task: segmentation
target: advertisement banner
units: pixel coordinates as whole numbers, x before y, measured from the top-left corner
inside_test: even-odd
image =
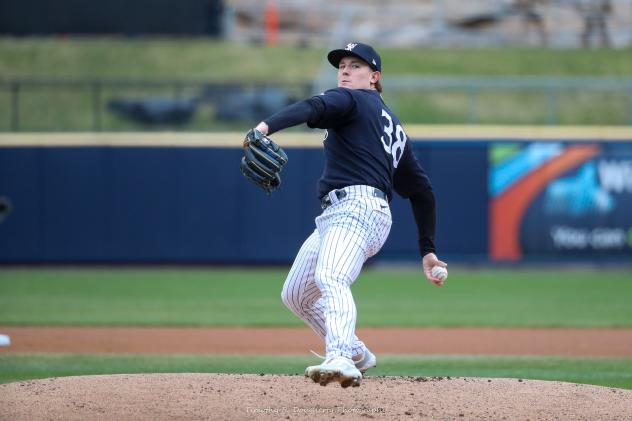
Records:
[[[490,234],[490,256],[492,260],[516,261],[525,258],[601,257],[618,259],[632,257],[632,144],[622,142],[599,142],[593,143],[547,142],[519,143],[510,142],[490,144],[489,155]]]

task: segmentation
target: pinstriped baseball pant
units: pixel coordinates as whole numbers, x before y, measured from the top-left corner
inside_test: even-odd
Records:
[[[303,320],[325,341],[327,358],[341,355],[349,358],[364,353],[365,345],[355,334],[357,311],[351,291],[351,286],[358,276],[365,261],[378,252],[386,240],[390,231],[392,221],[388,202],[373,195],[373,188],[366,186],[350,186],[344,189],[348,195],[339,200],[333,192],[329,194],[332,203],[316,220],[316,229],[304,242],[298,253],[287,277],[281,294],[284,304],[294,313]]]

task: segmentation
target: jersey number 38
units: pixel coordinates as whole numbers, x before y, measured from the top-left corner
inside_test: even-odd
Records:
[[[394,127],[392,117],[382,108],[382,117],[384,117],[386,121],[386,125],[384,127],[384,136],[381,136],[381,141],[385,151],[392,157],[394,168],[397,168],[399,162],[402,157],[404,150],[407,138],[402,126],[398,124]],[[393,132],[395,135],[395,140],[393,140]]]

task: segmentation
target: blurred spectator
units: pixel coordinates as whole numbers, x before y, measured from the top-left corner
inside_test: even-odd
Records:
[[[528,39],[532,28],[535,29],[540,46],[546,46],[548,41],[544,20],[538,6],[545,4],[548,0],[512,0],[511,7],[515,13],[522,17],[524,28],[525,38]]]
[[[606,16],[611,13],[612,9],[610,0],[577,0],[577,7],[583,18],[584,24],[584,28],[581,37],[582,47],[589,47],[592,35],[595,34],[599,37],[601,47],[610,47],[610,41],[607,28]]]

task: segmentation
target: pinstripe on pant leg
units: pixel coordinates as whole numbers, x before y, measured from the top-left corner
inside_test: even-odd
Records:
[[[341,355],[348,357],[363,353],[366,346],[355,336],[355,328],[357,313],[350,287],[359,274],[365,260],[378,252],[386,240],[391,226],[391,218],[386,201],[369,197],[361,197],[354,200],[345,200],[333,206],[316,219],[316,223],[321,236],[321,244],[315,278],[323,296],[320,301],[325,305],[326,333],[326,357]]]
[[[325,305],[326,335],[326,351],[327,357],[341,355],[352,358],[352,346],[355,339],[356,308],[350,287],[359,274],[365,259],[366,237],[358,225],[360,221],[353,221],[342,213],[331,221],[322,236],[320,252],[315,275],[315,280],[321,291]]]
[[[323,305],[319,301],[321,294],[320,290],[314,280],[314,274],[320,246],[320,235],[316,229],[304,242],[296,257],[285,281],[281,295],[282,300],[287,307],[295,314],[309,325],[317,334],[321,338],[325,338],[325,327],[323,311]]]
[[[320,237],[316,229],[306,240],[299,251],[285,281],[281,296],[286,307],[310,326],[321,339],[325,340],[325,323],[324,306],[320,291],[314,280],[314,275],[320,244]],[[353,350],[352,355],[359,355],[364,352],[365,346],[354,334]]]
[[[364,353],[366,345],[355,336],[356,309],[350,287],[359,274],[365,260],[378,252],[387,238],[391,224],[390,212],[386,201],[373,197],[364,185],[359,188],[350,192],[350,200],[337,202],[316,219],[317,228],[303,244],[286,279],[281,296],[286,306],[309,325],[326,343],[326,353],[328,357],[339,355],[350,357]]]

